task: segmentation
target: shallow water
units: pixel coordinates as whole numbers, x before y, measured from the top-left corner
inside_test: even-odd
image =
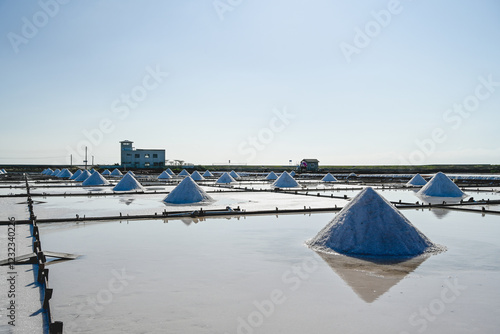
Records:
[[[44,249],[81,254],[80,259],[50,266],[53,291],[52,306],[53,318],[64,322],[65,332],[112,333],[130,332],[167,333],[380,333],[496,333],[500,324],[500,263],[497,258],[500,248],[498,216],[450,211],[443,215],[436,215],[435,209],[404,210],[405,216],[435,243],[445,245],[448,251],[408,266],[403,274],[385,275],[369,264],[361,270],[352,271],[345,261],[327,261],[304,245],[304,241],[314,236],[335,215],[331,213],[307,215],[258,216],[236,219],[215,218],[195,222],[190,219],[44,225],[41,229]]]

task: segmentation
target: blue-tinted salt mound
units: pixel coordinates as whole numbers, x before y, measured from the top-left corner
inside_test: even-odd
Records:
[[[213,177],[214,175],[208,170],[206,170],[202,176],[205,177]]]
[[[126,173],[123,177],[113,189],[113,191],[125,192],[126,191],[143,191],[145,190],[143,186],[137,181],[131,173]]]
[[[385,257],[413,257],[424,253],[441,250],[415,227],[389,202],[370,187],[363,190],[335,216],[333,220],[328,224],[312,239],[306,243],[315,250],[329,252],[333,251],[342,254],[354,256]]]
[[[297,182],[288,172],[284,171],[277,180],[273,183],[273,187],[280,188],[290,188],[297,187],[299,186]]]
[[[106,169],[100,174],[103,175],[109,175],[112,173],[107,169]]]
[[[80,169],[76,171],[70,178],[70,180],[75,180],[80,176],[83,171]]]
[[[266,177],[266,180],[275,180],[279,177],[273,172],[275,171],[271,171]]]
[[[82,182],[86,180],[87,178],[91,176],[90,172],[87,170],[82,170],[82,171],[79,176],[75,179],[74,180],[78,182]]]
[[[228,174],[235,179],[240,178],[240,175],[233,170]]]
[[[415,186],[413,187],[423,186],[427,184],[427,182],[421,175],[417,173],[415,176],[413,176],[411,180],[406,183],[407,186]]]
[[[70,179],[73,174],[66,168],[64,168],[61,172],[57,174],[57,177],[60,178],[66,178]]]
[[[323,177],[321,181],[324,182],[337,182],[337,179],[331,174],[329,173],[327,174]]]
[[[196,171],[192,173],[191,178],[196,181],[200,181],[205,179],[204,178],[198,171]]]
[[[158,177],[159,180],[162,180],[171,179],[172,177],[167,171],[163,171]]]
[[[417,194],[421,196],[442,197],[464,197],[465,193],[447,176],[443,172],[438,172]]]
[[[169,167],[166,171],[169,175],[174,176],[175,176],[175,174]]]
[[[181,182],[165,197],[164,202],[172,204],[186,204],[202,202],[210,201],[213,199],[189,176],[188,176]]]
[[[82,186],[93,186],[104,185],[108,185],[110,184],[108,180],[107,180],[97,171],[96,171],[90,175],[87,179],[82,182]]]
[[[121,176],[123,175],[120,170],[119,171],[116,167],[111,173],[110,175],[113,176]]]
[[[236,182],[232,176],[229,173],[225,172],[226,173],[222,174],[216,182],[218,184],[228,184],[234,182]]]

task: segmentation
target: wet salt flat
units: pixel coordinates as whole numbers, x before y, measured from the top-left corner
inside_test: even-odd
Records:
[[[120,221],[103,223],[57,224],[42,225],[41,232],[45,249],[81,254],[80,259],[51,266],[51,284],[55,288],[52,303],[53,316],[65,323],[65,332],[136,333],[322,333],[340,332],[405,333],[496,333],[500,323],[500,264],[497,258],[500,248],[498,216],[449,211],[444,215],[436,215],[433,208],[403,211],[410,221],[434,242],[447,247],[447,252],[403,264],[401,273],[378,272],[374,264],[355,263],[357,270],[350,270],[352,263],[343,256],[325,258],[304,246],[304,241],[312,237],[333,217],[333,213],[305,215],[256,216],[237,219],[213,218],[197,222],[187,218],[182,220]]]

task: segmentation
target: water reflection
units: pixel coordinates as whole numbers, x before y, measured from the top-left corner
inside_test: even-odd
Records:
[[[407,275],[412,272],[429,257],[425,255],[403,260],[390,260],[384,261],[358,258],[337,254],[332,254],[321,252],[316,252],[333,270],[336,274],[344,280],[359,297],[367,303],[372,303],[389,290]]]
[[[449,215],[450,210],[445,208],[431,208],[431,210],[430,211],[439,219],[443,219],[448,213]]]
[[[131,204],[135,199],[136,198],[125,198],[121,197],[120,199],[119,197],[119,202],[122,203],[126,204],[127,206]]]

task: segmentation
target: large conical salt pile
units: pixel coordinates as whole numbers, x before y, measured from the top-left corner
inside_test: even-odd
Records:
[[[104,176],[106,175],[110,175],[112,173],[108,170],[110,169],[106,169],[100,174]]]
[[[121,176],[123,175],[120,170],[119,171],[116,167],[111,173],[110,175],[113,176]]]
[[[191,178],[195,181],[205,180],[204,179],[204,177],[197,171],[196,171],[191,174]]]
[[[91,176],[90,172],[87,170],[83,170],[81,174],[75,179],[74,180],[78,182],[82,182],[87,179],[87,178]]]
[[[214,175],[208,170],[206,170],[202,176],[205,177],[213,177]]]
[[[233,177],[226,172],[223,174],[222,174],[216,182],[218,184],[228,184],[234,182],[236,182]]]
[[[108,185],[111,183],[103,177],[98,171],[96,171],[90,175],[87,179],[82,182],[82,186],[93,186],[104,185]]]
[[[422,196],[443,197],[462,197],[466,194],[447,176],[443,172],[438,172],[417,194]]]
[[[240,178],[240,175],[233,170],[228,174],[235,179]]]
[[[306,243],[314,249],[321,251],[333,251],[347,255],[362,256],[391,257],[411,257],[419,255],[427,251],[436,250],[436,246],[404,217],[394,206],[370,187],[363,190],[335,216],[333,220],[322,229],[314,238]]]
[[[183,181],[179,183],[176,188],[174,188],[170,194],[168,194],[164,201],[165,202],[173,204],[187,204],[213,200],[189,175]]]
[[[68,178],[68,179],[72,177],[73,174],[66,168],[64,168],[57,176],[57,177],[62,178]]]
[[[299,186],[296,180],[293,179],[293,178],[288,172],[284,171],[277,180],[273,183],[273,187],[280,188],[288,188],[297,187]]]
[[[271,171],[266,177],[266,180],[275,180],[279,177],[273,172],[275,171]]]
[[[70,180],[74,180],[80,176],[82,172],[83,171],[79,169],[79,170],[76,171],[70,178]]]
[[[143,186],[136,180],[132,174],[128,173],[123,176],[123,177],[113,189],[113,191],[143,191],[145,190]]]
[[[60,169],[58,169],[54,170],[50,175],[52,176],[56,176],[62,171]]]
[[[158,177],[159,180],[164,180],[173,178],[170,175],[167,171],[163,171]]]
[[[177,175],[182,176],[190,176],[190,173],[185,169],[184,169]]]
[[[327,174],[323,177],[321,181],[324,182],[337,182],[337,179],[331,174],[329,173]]]
[[[413,176],[411,180],[406,183],[407,186],[415,186],[413,187],[423,186],[427,184],[427,182],[418,172],[417,174]]]
[[[165,171],[172,176],[175,176],[175,173],[169,168]]]

